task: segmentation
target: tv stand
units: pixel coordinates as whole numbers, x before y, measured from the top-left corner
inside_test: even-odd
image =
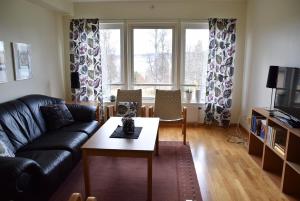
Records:
[[[298,126],[300,122],[295,122],[295,119],[290,118],[285,114],[274,117],[270,116],[269,112],[262,108],[252,108],[252,116],[256,119],[261,119],[265,122],[263,126],[265,134],[258,133],[253,130],[252,125],[249,134],[248,152],[259,165],[261,165],[262,169],[271,174],[271,178],[278,187],[285,193],[300,200],[300,156],[299,152],[300,142],[300,129],[289,126],[294,124],[294,125]],[[285,147],[283,152],[278,151],[276,144],[277,132],[279,137],[284,136],[286,140],[281,144]],[[272,130],[276,130],[273,140],[275,137],[274,143],[270,143],[270,139],[269,137]],[[285,117],[281,119],[283,115]]]
[[[289,127],[294,128],[300,128],[300,121],[292,119],[293,118],[286,118],[279,116],[275,116],[277,115],[273,116],[280,121],[288,125]]]

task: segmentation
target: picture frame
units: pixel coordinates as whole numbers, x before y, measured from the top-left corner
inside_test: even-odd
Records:
[[[12,45],[14,61],[14,66],[15,80],[22,80],[31,79],[32,77],[32,73],[31,54],[31,45],[26,43],[15,43],[15,41]]]
[[[0,83],[4,83],[8,81],[7,78],[7,73],[5,59],[5,51],[4,42],[2,41],[0,41]]]

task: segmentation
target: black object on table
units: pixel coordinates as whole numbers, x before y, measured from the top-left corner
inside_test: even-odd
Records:
[[[138,139],[139,136],[141,132],[142,128],[143,127],[134,127],[134,132],[132,133],[125,133],[123,130],[123,126],[118,126],[115,130],[110,137],[111,138],[119,138],[134,139]]]

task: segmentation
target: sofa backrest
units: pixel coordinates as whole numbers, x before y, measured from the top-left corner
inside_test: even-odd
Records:
[[[27,143],[32,141],[38,137],[42,134],[41,130],[34,119],[32,114],[28,107],[22,102],[18,100],[13,100],[15,101],[11,101],[4,103],[0,104],[0,123],[7,136],[10,140],[11,144],[13,145],[15,149],[14,151],[19,149],[26,145]]]
[[[54,104],[59,104],[64,103],[64,100],[47,96],[43,95],[29,95],[19,98],[18,100],[22,102],[28,107],[31,112],[34,119],[37,123],[42,132],[44,133],[47,131],[46,124],[46,123],[41,112],[40,107],[43,106]]]

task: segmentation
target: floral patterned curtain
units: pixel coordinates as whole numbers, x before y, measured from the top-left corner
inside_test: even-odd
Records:
[[[207,74],[206,97],[205,122],[207,124],[211,124],[216,121],[220,126],[229,126],[231,116],[232,96],[233,79],[234,67],[235,45],[236,39],[236,19],[217,19],[209,19],[209,48],[208,65]]]
[[[72,91],[72,100],[87,101],[98,101],[100,105],[101,110],[99,115],[103,114],[103,110],[102,85],[102,74],[100,53],[99,26],[99,19],[73,19],[70,23],[70,66],[71,72],[79,72],[80,88],[79,92]]]

